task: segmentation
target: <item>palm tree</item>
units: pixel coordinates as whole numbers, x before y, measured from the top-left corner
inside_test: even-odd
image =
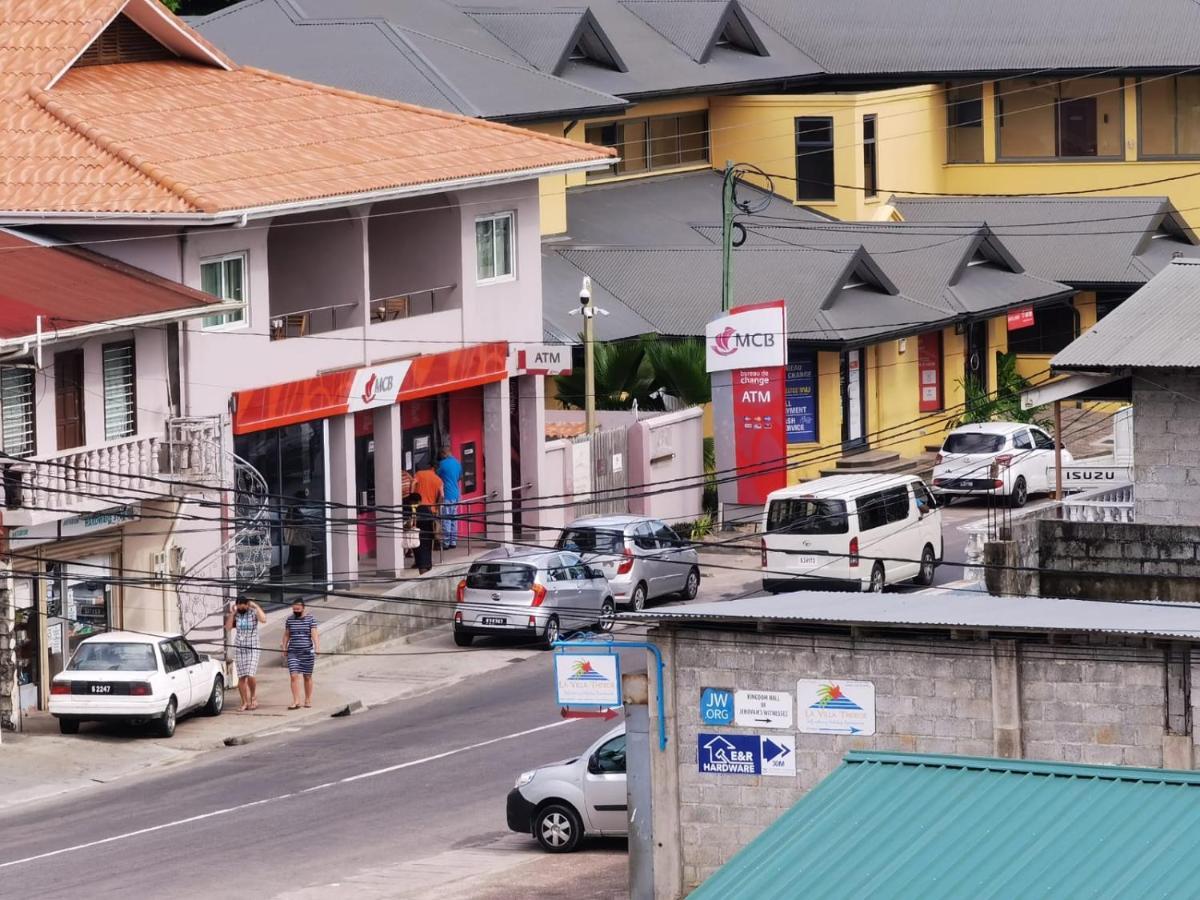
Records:
[[[697,339],[666,340],[651,338],[646,341],[646,353],[658,389],[668,395],[676,398],[685,406],[703,405],[711,401],[711,383],[706,368],[706,353],[704,343]]]
[[[596,408],[600,410],[618,410],[631,409],[635,400],[640,409],[662,409],[661,401],[651,395],[657,391],[655,374],[648,360],[644,339],[608,342],[597,342],[594,349]],[[585,404],[584,369],[577,365],[570,374],[554,376],[559,400],[566,407],[583,408]]]

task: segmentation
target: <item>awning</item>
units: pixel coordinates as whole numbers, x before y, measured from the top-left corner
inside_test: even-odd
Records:
[[[1096,374],[1076,373],[1034,387],[1021,392],[1021,408],[1027,410],[1047,405],[1054,402],[1068,399],[1105,400],[1129,402],[1131,398],[1131,384],[1128,376],[1108,374]]]
[[[243,434],[375,408],[402,401],[426,397],[500,381],[508,377],[508,346],[506,342],[493,342],[437,354],[424,355],[365,367],[328,372],[311,378],[242,391],[234,392],[234,434]]]

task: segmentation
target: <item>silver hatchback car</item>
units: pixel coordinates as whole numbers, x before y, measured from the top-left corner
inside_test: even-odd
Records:
[[[598,627],[603,632],[612,630],[615,614],[614,597],[603,572],[598,568],[584,563],[578,554],[503,546],[485,553],[472,563],[465,578],[458,583],[453,624],[454,642],[459,647],[469,646],[477,635],[526,635],[540,639],[549,648],[563,633]]]
[[[660,520],[636,515],[598,515],[577,519],[562,531],[556,547],[579,553],[585,562],[602,570],[618,603],[639,611],[650,601],[671,595],[690,601],[696,597],[701,582],[697,550]]]

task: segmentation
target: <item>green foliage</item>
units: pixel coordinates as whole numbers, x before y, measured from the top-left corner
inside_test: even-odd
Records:
[[[662,394],[680,399],[686,405],[702,405],[711,401],[711,388],[705,365],[704,344],[698,340],[669,341],[647,336],[637,340],[595,343],[596,409],[601,410],[629,410],[635,401],[641,410],[660,410],[664,408]],[[584,408],[585,392],[583,366],[577,366],[570,375],[554,376],[560,401],[567,407]]]
[[[671,525],[672,530],[682,538],[686,540],[699,541],[712,535],[714,528],[714,518],[706,512],[691,522],[678,522]]]
[[[1016,353],[997,354],[997,391],[993,394],[988,392],[985,384],[973,377],[958,381],[964,392],[964,411],[956,424],[969,424],[993,421],[1004,421],[1041,424],[1040,408],[1026,410],[1021,407],[1020,394],[1031,386],[1030,381],[1020,374],[1017,367]]]
[[[651,339],[646,342],[647,357],[658,386],[662,391],[689,406],[705,405],[711,401],[711,382],[706,369],[706,353],[704,343],[698,340],[671,340]]]
[[[204,15],[234,4],[240,0],[160,0],[170,11],[179,15]]]

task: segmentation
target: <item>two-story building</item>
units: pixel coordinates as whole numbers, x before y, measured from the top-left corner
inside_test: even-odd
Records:
[[[1047,358],[1148,278],[1141,262],[1161,270],[1151,240],[1189,254],[1193,211],[1199,206],[1191,140],[1200,9],[1188,0],[1166,0],[1151,18],[1128,6],[1068,0],[1052,8],[987,4],[778,3],[773,0],[708,0],[692,3],[594,1],[583,7],[517,0],[480,7],[440,0],[390,4],[349,0],[336,4],[254,0],[198,20],[199,29],[236,58],[308,77],[320,72],[346,88],[372,84],[398,98],[435,94],[432,103],[614,148],[621,158],[614,170],[559,173],[542,178],[543,224],[549,257],[562,239],[587,242],[575,210],[583,193],[625,182],[662,181],[690,171],[723,168],[727,160],[759,167],[781,199],[840,221],[920,220],[931,245],[986,222],[1001,241],[1028,235],[1056,248],[1042,260],[1013,251],[1025,271],[1075,286],[1078,296],[1036,317],[1010,320],[1002,307],[977,311],[939,343],[949,408],[962,401],[959,383],[972,376],[996,390],[996,354],[1013,349],[1026,376],[1047,370]],[[860,361],[840,361],[831,372],[860,370],[874,387],[856,391],[848,377],[826,412],[853,406],[855,394],[878,404],[880,415],[911,423],[934,401],[921,402],[915,354],[910,365],[894,346],[863,344]],[[888,440],[878,415],[850,410],[833,423],[829,451],[856,421],[871,421],[876,446]],[[1072,236],[1091,245],[1085,270],[1052,264]],[[609,244],[627,243],[618,236],[636,210],[614,199],[607,205]],[[955,205],[957,195],[1031,195],[1028,204]],[[735,303],[772,299],[804,284],[804,277],[763,297],[735,278]],[[1133,242],[1104,255],[1123,231]],[[793,227],[786,239],[803,243],[808,233]],[[1162,195],[1170,207],[1165,219],[1153,203]],[[540,114],[533,82],[545,86]],[[1087,203],[1120,197],[1129,205]],[[322,53],[309,52],[319,33]]]
[[[173,416],[217,421],[221,446],[238,457],[224,472],[230,503],[224,521],[264,534],[237,547],[236,564],[188,571],[202,583],[228,584],[267,574],[307,591],[356,580],[360,559],[375,557],[379,572],[402,569],[400,475],[449,448],[462,459],[465,526],[501,538],[511,533],[515,504],[540,492],[544,412],[542,378],[516,369],[514,349],[543,341],[539,255],[539,176],[611,165],[612,151],[503,125],[326,87],[237,65],[154,0],[62,0],[7,9],[0,26],[0,157],[23,161],[0,172],[0,220],[34,239],[77,245],[223,302],[217,308],[156,338],[163,349],[138,351],[138,366],[178,367]],[[97,444],[104,416],[80,406],[76,433],[58,448]],[[196,528],[177,528],[185,557],[197,565],[211,554],[188,542],[219,527],[219,509]],[[98,351],[57,363],[100,391],[101,359]],[[86,464],[103,483],[119,488],[135,473],[107,458]],[[221,607],[182,608],[167,624],[193,628]],[[116,301],[96,294],[94,317],[107,322]],[[55,376],[34,370],[35,382]]]

